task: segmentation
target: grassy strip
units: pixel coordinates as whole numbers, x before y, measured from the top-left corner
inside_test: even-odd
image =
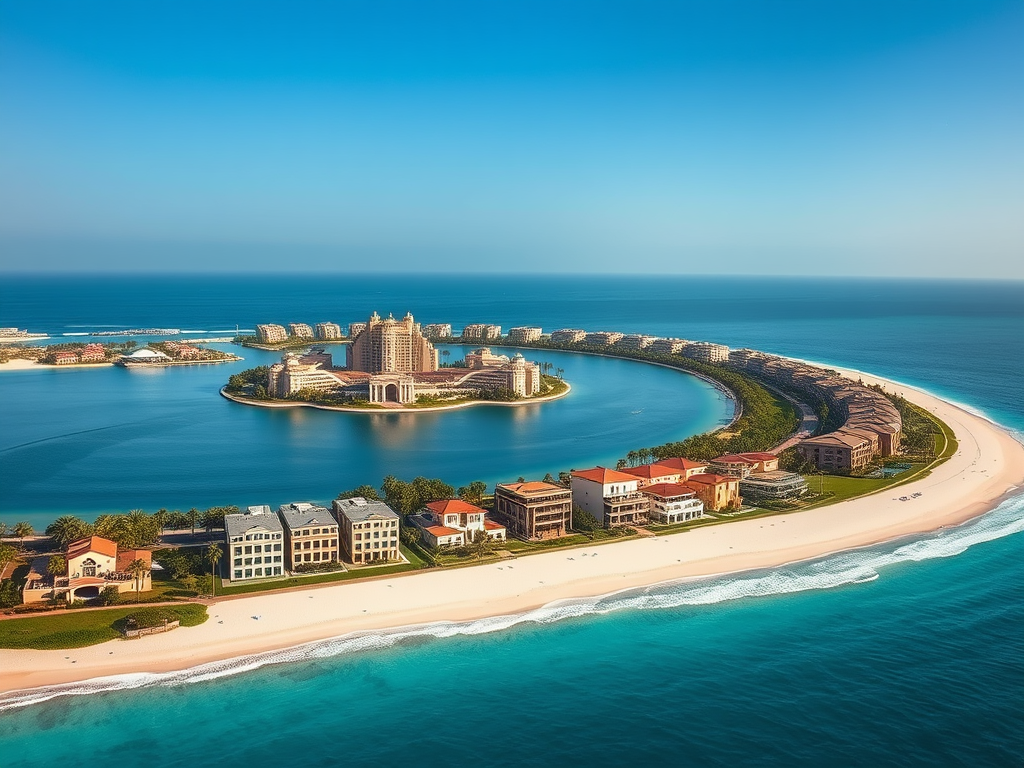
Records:
[[[200,625],[208,619],[206,605],[194,603],[180,604],[158,608],[115,608],[107,610],[66,612],[56,615],[36,616],[0,621],[0,648],[13,649],[32,649],[47,650],[81,648],[121,637],[119,629],[130,614],[158,611],[169,619],[177,618],[184,627]]]

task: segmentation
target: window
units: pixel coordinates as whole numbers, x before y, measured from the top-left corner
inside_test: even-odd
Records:
[[[258,545],[254,546],[254,552],[257,553],[261,553],[262,551],[262,547],[261,545]]]
[[[355,545],[355,549],[357,550],[361,550],[362,548],[362,544],[360,543],[356,543]]]
[[[234,554],[237,555],[241,555],[242,553],[242,547],[235,547],[234,550]]]
[[[276,563],[280,563],[282,560],[281,556],[279,555],[275,556],[273,561]]]
[[[251,557],[249,558],[245,558],[245,560],[244,564],[247,565],[252,565],[253,563],[253,561]]]
[[[318,550],[321,546],[321,542],[320,540],[317,540],[313,541],[313,547]]]
[[[243,563],[241,558],[236,558],[233,563],[234,566],[241,566]]]
[[[319,535],[320,533],[320,529],[318,528],[314,529],[312,529],[311,534],[314,535]]]
[[[246,569],[245,572],[245,577],[247,578],[251,578],[252,574],[252,569]]]
[[[299,550],[303,547],[301,547],[301,542],[295,542],[294,544],[294,548],[295,550]]]
[[[235,569],[233,578],[237,579],[241,579],[242,577],[242,571],[240,570],[236,570]]]
[[[303,548],[306,549],[310,549],[312,544],[310,541],[305,541],[304,544]]]
[[[362,536],[362,534],[360,533],[356,533],[355,535],[355,539],[357,540],[361,540]]]
[[[274,547],[274,552],[278,552],[282,551],[282,547],[281,544],[275,544]]]
[[[248,544],[245,548],[245,554],[252,554],[252,546]]]
[[[320,552],[314,552],[313,555],[313,560],[315,561],[319,561],[320,559]]]
[[[256,568],[255,571],[255,575],[258,576],[262,576],[263,574],[263,569],[261,568]]]

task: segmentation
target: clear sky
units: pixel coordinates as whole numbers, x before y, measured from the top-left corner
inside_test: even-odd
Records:
[[[764,0],[516,2],[253,2],[0,0],[0,270],[392,270],[911,275],[1024,278],[1024,3],[981,0]]]

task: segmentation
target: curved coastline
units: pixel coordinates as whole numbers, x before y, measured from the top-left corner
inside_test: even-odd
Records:
[[[352,413],[383,414],[400,413],[422,413],[454,410],[479,405],[491,405],[509,407],[517,407],[552,401],[567,396],[571,391],[571,385],[564,381],[566,389],[556,394],[516,401],[488,401],[484,400],[470,401],[441,406],[428,406],[415,408],[403,407],[383,407],[379,408],[335,406],[295,401],[258,401],[240,397],[227,392],[225,387],[220,389],[220,394],[227,399],[240,404],[270,408],[285,408],[306,407],[321,410]]]
[[[901,487],[901,493],[919,492],[922,496],[903,502],[884,491],[821,508],[694,529],[689,532],[533,555],[512,561],[450,570],[439,569],[354,583],[275,593],[211,602],[209,622],[197,627],[147,638],[144,645],[112,642],[71,651],[0,650],[1,692],[75,683],[102,677],[193,670],[198,666],[234,659],[247,668],[244,658],[360,633],[389,631],[447,622],[466,622],[519,615],[569,600],[585,600],[661,583],[773,568],[959,525],[992,509],[1024,485],[1024,448],[1003,427],[921,389],[856,371],[866,381],[900,387],[910,401],[936,414],[953,430],[960,444],[957,453],[926,476]],[[304,609],[295,611],[299,597]]]

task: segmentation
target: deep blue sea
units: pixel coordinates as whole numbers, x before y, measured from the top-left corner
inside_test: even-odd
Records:
[[[955,530],[766,572],[655,588],[551,607],[529,615],[340,640],[168,677],[123,680],[0,713],[0,766],[51,766],[83,759],[133,765],[385,765],[534,765],[1021,766],[1024,756],[1024,502],[1017,496],[994,512]],[[443,474],[453,481],[498,480],[587,464],[722,423],[729,404],[687,376],[624,362],[545,354],[575,385],[570,398],[523,412],[475,409],[423,419],[298,412],[280,415],[227,403],[215,393],[229,365],[139,373],[107,369],[0,373],[0,519],[47,519],[57,512],[317,499],[386,474]],[[1024,426],[1024,283],[607,277],[205,277],[0,278],[0,323],[58,334],[144,326],[221,331],[264,321],[353,322],[372,312],[414,313],[422,322],[486,322],[631,331],[713,340],[877,372],[958,401],[1019,432]],[[246,350],[244,367],[264,360]]]

